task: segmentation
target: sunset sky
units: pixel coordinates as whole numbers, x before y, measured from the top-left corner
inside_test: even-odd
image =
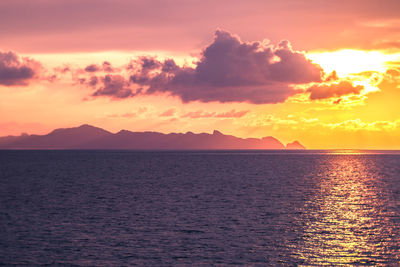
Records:
[[[273,136],[286,143],[298,140],[309,149],[343,148],[386,149],[400,149],[400,0],[283,0],[279,1],[155,0],[1,0],[0,5],[0,135],[44,134],[54,129],[90,124],[114,132],[124,129],[134,131],[185,132],[211,132],[215,129],[239,137],[256,137]]]

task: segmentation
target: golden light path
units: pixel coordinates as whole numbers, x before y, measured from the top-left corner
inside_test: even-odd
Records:
[[[338,265],[347,264],[369,264],[378,265],[386,261],[389,256],[393,251],[387,244],[397,233],[395,223],[389,219],[394,215],[392,211],[385,208],[392,205],[391,200],[382,197],[387,195],[382,192],[389,189],[382,186],[384,178],[375,171],[380,167],[374,165],[373,158],[354,155],[339,155],[328,155],[322,159],[321,163],[316,169],[317,189],[314,196],[308,202],[303,209],[303,218],[305,222],[303,236],[303,245],[299,246],[296,254],[308,264],[319,266],[319,265],[332,264]]]

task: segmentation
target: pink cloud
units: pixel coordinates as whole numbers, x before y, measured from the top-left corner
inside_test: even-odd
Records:
[[[159,115],[162,117],[170,117],[174,115],[175,113],[175,109],[173,108],[171,109],[169,109]]]

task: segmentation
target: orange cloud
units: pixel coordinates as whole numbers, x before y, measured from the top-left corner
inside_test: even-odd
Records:
[[[337,83],[324,84],[320,84],[309,87],[306,91],[310,93],[310,94],[309,98],[312,100],[316,100],[329,98],[334,97],[338,97],[346,95],[355,94],[360,94],[360,93],[364,88],[364,87],[360,85],[354,86],[351,82],[347,81],[341,81]]]

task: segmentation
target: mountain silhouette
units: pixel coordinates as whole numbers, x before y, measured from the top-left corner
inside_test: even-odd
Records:
[[[57,129],[45,135],[28,135],[0,137],[0,149],[136,149],[140,150],[171,149],[183,150],[194,149],[293,149],[302,149],[306,148],[296,141],[285,146],[280,141],[275,138],[270,136],[259,139],[257,138],[240,138],[230,135],[225,135],[220,132],[215,130],[212,134],[204,133],[195,134],[191,132],[183,133],[175,133],[165,134],[157,132],[134,132],[123,130],[116,133],[112,133],[100,128],[85,124],[78,127]]]
[[[293,141],[295,142],[289,143],[286,145],[286,149],[307,149],[304,146],[297,141]]]

